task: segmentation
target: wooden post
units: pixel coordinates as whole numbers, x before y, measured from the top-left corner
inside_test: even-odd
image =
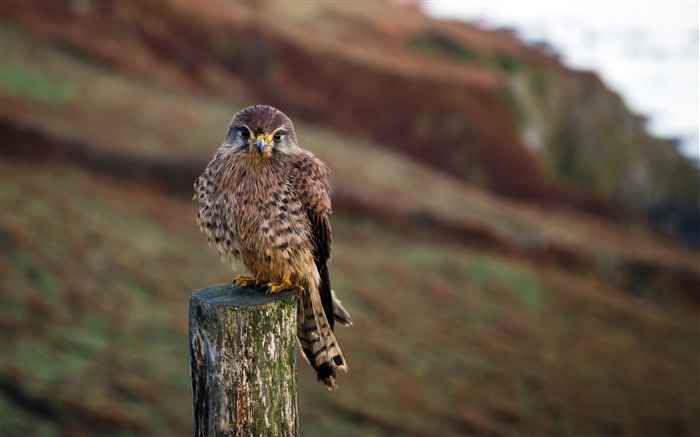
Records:
[[[221,284],[194,291],[191,296],[189,313],[190,367],[192,384],[194,436],[298,436],[296,352],[296,332],[297,298],[291,290],[270,295],[262,289]]]

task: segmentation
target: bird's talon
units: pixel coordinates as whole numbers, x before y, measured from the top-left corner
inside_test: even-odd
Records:
[[[251,277],[241,275],[236,277],[233,282],[235,285],[239,285],[245,287],[247,287],[255,284],[255,279]]]
[[[277,283],[273,282],[268,282],[267,285],[269,288],[268,293],[277,293],[281,291],[288,290],[293,291],[297,293],[301,293],[304,289],[301,285],[295,285],[290,282],[288,278],[282,281]]]

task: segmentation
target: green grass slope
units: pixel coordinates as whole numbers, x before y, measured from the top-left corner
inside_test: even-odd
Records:
[[[334,236],[333,282],[356,320],[352,328],[338,328],[338,336],[349,361],[351,372],[341,376],[339,392],[327,393],[300,360],[300,411],[304,435],[427,435],[438,429],[445,434],[510,435],[652,434],[657,435],[692,435],[697,432],[698,336],[695,316],[683,316],[646,301],[623,295],[597,282],[523,260],[481,252],[461,245],[439,244],[422,237],[412,238],[374,221],[341,214],[333,218]],[[88,435],[187,435],[190,431],[190,402],[186,329],[188,292],[204,284],[228,281],[234,274],[206,245],[193,223],[194,205],[132,184],[61,165],[2,161],[2,302],[0,316],[3,359],[1,364],[3,435],[52,435],[60,431]]]
[[[144,191],[142,187],[111,181],[68,167],[46,164],[32,164],[2,160],[2,308],[1,312],[2,338],[3,435],[51,435],[62,429],[70,433],[141,433],[145,435],[182,435],[189,426],[187,331],[187,290],[196,289],[198,276],[221,280],[231,274],[211,256],[187,218],[194,213],[193,206]],[[32,400],[27,411],[22,401],[23,396]],[[200,260],[195,267],[190,260]]]

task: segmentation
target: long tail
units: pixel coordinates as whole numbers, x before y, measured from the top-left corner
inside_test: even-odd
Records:
[[[343,307],[342,302],[337,296],[334,290],[331,290],[335,321],[345,326],[351,326],[353,323],[352,318],[346,309]]]
[[[347,372],[347,365],[326,317],[318,294],[309,289],[307,293],[301,295],[297,324],[297,338],[307,360],[316,371],[318,379],[324,383],[330,390],[335,391],[337,386],[335,369],[340,369]],[[349,320],[349,314],[343,309],[346,319]]]

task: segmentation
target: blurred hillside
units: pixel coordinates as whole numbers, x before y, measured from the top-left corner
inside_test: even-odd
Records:
[[[488,32],[469,25],[429,20],[413,7],[384,2],[366,4],[306,2],[290,3],[9,1],[1,3],[2,40],[0,81],[2,289],[0,308],[0,435],[187,435],[191,433],[187,338],[187,293],[202,286],[231,280],[235,274],[205,243],[196,226],[192,184],[222,140],[234,112],[257,101],[275,105],[293,118],[300,142],[332,168],[334,251],[330,277],[355,320],[355,326],[336,332],[351,366],[335,394],[327,393],[300,359],[300,421],[303,435],[560,435],[697,435],[700,431],[700,334],[697,323],[700,300],[700,255],[672,239],[668,231],[697,244],[700,175],[669,145],[646,134],[642,123],[593,74],[567,71],[554,56],[521,44],[506,32]]]

